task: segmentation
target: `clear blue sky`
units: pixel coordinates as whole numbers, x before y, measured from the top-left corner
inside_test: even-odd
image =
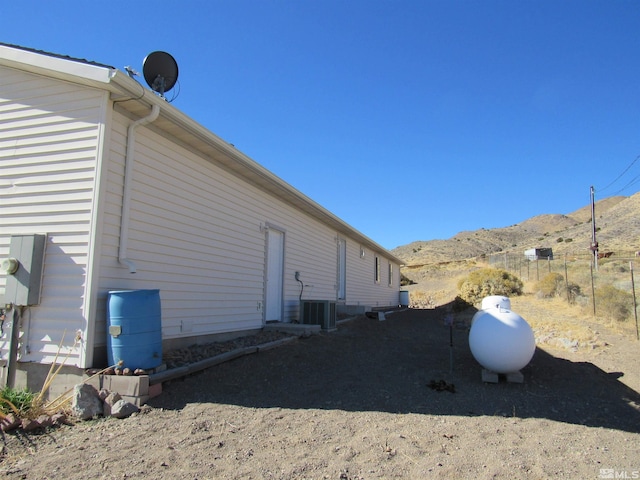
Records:
[[[589,186],[596,186],[596,200],[616,194],[630,195],[639,190],[640,162],[633,163],[640,151],[640,2],[633,0],[473,0],[210,0],[0,1],[0,41],[101,62],[123,69],[126,64],[141,72],[144,56],[159,49],[171,53],[180,65],[179,93],[172,104],[384,247],[391,249],[417,240],[446,239],[463,230],[509,226],[541,213],[569,213],[589,203]],[[630,166],[611,187],[605,188]]]

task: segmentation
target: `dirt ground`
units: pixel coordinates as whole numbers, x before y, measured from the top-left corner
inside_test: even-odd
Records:
[[[538,347],[530,364],[523,369],[524,383],[485,384],[481,380],[481,368],[468,350],[466,322],[459,319],[453,331],[453,372],[450,359],[449,328],[444,325],[442,309],[410,310],[386,315],[386,321],[363,317],[340,324],[337,331],[299,339],[274,349],[248,355],[164,385],[164,391],[139,413],[125,420],[100,419],[29,435],[19,432],[5,434],[0,473],[10,479],[379,479],[402,478],[555,479],[640,478],[640,341],[597,329],[598,342],[570,349]],[[455,386],[455,392],[430,388],[433,382]]]

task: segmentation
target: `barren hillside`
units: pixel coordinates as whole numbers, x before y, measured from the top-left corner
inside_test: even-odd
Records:
[[[588,253],[592,238],[591,207],[587,205],[577,211],[566,214],[543,214],[527,219],[520,223],[507,227],[461,232],[447,240],[416,241],[395,249],[391,252],[405,260],[407,265],[425,265],[466,259],[499,252],[523,252],[527,249],[537,247],[552,247],[555,253]],[[597,238],[601,251],[633,252],[640,249],[640,192],[628,197],[620,196],[610,197],[595,203]]]

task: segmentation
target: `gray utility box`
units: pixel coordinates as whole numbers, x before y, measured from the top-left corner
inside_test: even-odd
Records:
[[[15,267],[6,272],[7,274],[4,303],[20,306],[36,305],[40,303],[40,295],[42,283],[45,250],[47,235],[37,234],[30,235],[12,235],[10,241],[9,260],[11,265],[17,265],[17,270]]]

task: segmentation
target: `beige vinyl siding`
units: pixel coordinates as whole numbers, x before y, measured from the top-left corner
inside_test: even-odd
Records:
[[[354,305],[366,305],[376,307],[397,305],[399,300],[399,293],[400,269],[398,264],[392,262],[380,252],[364,248],[364,257],[360,257],[360,244],[347,241],[347,304]],[[380,263],[380,282],[375,282],[375,259],[377,255]],[[388,280],[389,264],[393,264],[393,278],[391,286]]]
[[[7,256],[11,234],[48,233],[41,300],[41,305],[28,307],[24,314],[20,353],[20,361],[52,362],[64,334],[66,348],[72,345],[77,331],[84,337],[87,330],[86,272],[89,249],[97,148],[99,143],[106,93],[78,87],[67,83],[0,67],[0,219],[0,257]],[[83,362],[81,348],[75,348],[67,361],[67,365],[79,365]],[[4,295],[6,277],[0,274],[0,296]],[[2,354],[6,355],[4,342]]]

